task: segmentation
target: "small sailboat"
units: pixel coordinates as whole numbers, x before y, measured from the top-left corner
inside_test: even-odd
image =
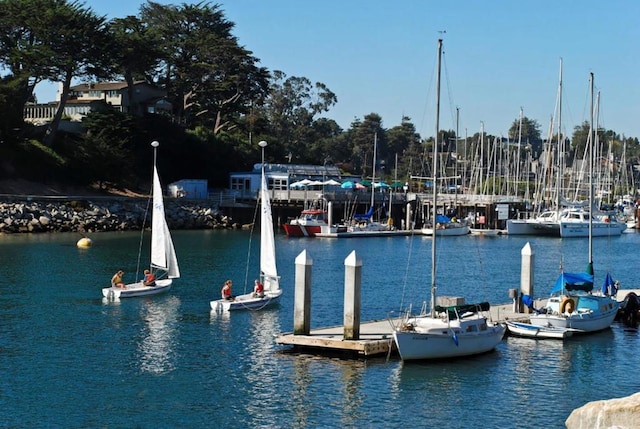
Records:
[[[259,293],[253,292],[236,296],[231,299],[222,299],[210,301],[211,310],[222,311],[244,310],[249,309],[258,310],[273,304],[277,303],[282,293],[279,282],[281,277],[277,274],[274,230],[272,216],[271,206],[265,173],[264,162],[264,148],[268,144],[264,140],[258,143],[262,149],[262,158],[261,191],[260,195],[261,205],[261,211],[260,228],[261,232],[260,243],[260,277],[259,281],[263,286],[263,291]]]
[[[403,318],[393,332],[394,339],[399,353],[402,360],[422,360],[472,356],[493,350],[501,341],[506,330],[505,326],[488,320],[483,312],[489,311],[490,305],[486,302],[476,304],[460,305],[444,307],[436,306],[436,239],[439,234],[434,234],[432,240],[431,271],[431,303],[430,314],[422,314],[415,316],[408,315]],[[437,178],[440,78],[440,63],[442,51],[442,40],[438,41],[438,63],[436,111],[436,136],[434,144],[433,183],[437,183]],[[433,219],[437,219],[437,187],[433,186]]]
[[[150,267],[156,278],[154,286],[147,286],[141,281],[125,285],[124,288],[113,286],[102,289],[102,293],[105,298],[112,299],[151,295],[157,294],[169,290],[174,279],[179,278],[180,274],[176,255],[169,228],[166,221],[162,189],[156,165],[156,150],[159,145],[157,141],[150,143],[154,149],[154,156],[152,202],[153,202]]]

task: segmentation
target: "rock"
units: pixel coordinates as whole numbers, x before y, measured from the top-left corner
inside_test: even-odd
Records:
[[[640,392],[627,397],[590,402],[572,412],[565,422],[566,428],[571,429],[625,429],[638,427],[638,422],[640,422]]]

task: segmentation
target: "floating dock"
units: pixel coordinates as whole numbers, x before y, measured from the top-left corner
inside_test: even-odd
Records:
[[[351,340],[344,339],[344,327],[340,326],[312,329],[309,334],[303,335],[288,333],[276,337],[276,344],[292,346],[295,351],[302,351],[320,354],[338,354],[360,358],[378,357],[398,354],[393,338],[393,326],[400,324],[400,319],[385,319],[360,323],[359,339]],[[500,322],[507,320],[526,322],[530,319],[528,314],[513,312],[513,304],[503,304],[501,305],[492,305],[489,312],[492,320]]]
[[[371,237],[403,236],[408,236],[416,234],[421,235],[420,231],[416,232],[412,230],[387,230],[383,231],[355,231],[333,232],[324,232],[316,233],[315,236],[321,238],[348,238]]]

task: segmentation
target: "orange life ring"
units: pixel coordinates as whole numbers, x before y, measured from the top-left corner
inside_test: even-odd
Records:
[[[572,313],[575,309],[575,304],[574,300],[568,297],[565,297],[562,301],[560,307],[560,313]]]

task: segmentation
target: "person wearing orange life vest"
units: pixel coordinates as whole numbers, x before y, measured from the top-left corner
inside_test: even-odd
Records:
[[[147,269],[145,270],[144,271],[144,275],[143,284],[146,286],[155,286],[156,284],[155,279],[156,279],[155,275],[149,270]]]

